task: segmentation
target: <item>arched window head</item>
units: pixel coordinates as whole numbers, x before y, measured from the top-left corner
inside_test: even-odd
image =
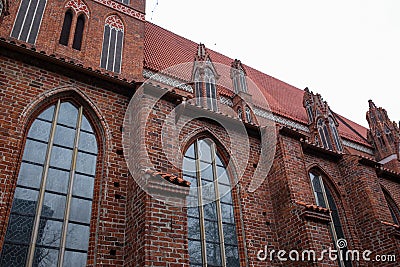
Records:
[[[247,122],[250,123],[252,122],[252,117],[250,108],[247,106],[245,108],[245,113]]]
[[[82,42],[83,38],[83,34],[85,26],[85,16],[86,15],[82,14],[78,16],[76,25],[73,43],[72,48],[77,50],[81,50]]]
[[[86,266],[86,261],[89,244],[90,223],[95,174],[98,149],[95,134],[89,122],[84,114],[84,108],[71,103],[58,101],[40,114],[33,122],[28,131],[7,229],[0,259],[0,266]]]
[[[341,221],[339,216],[339,212],[331,191],[324,183],[322,176],[317,173],[311,172],[309,174],[315,199],[316,204],[321,207],[326,208],[330,210],[330,215],[331,219],[330,226],[330,230],[334,247],[336,247],[338,239],[346,239],[344,233]],[[352,265],[350,261],[338,259],[338,263],[340,267],[351,267]],[[341,250],[345,253],[342,255],[346,255],[347,247]]]
[[[240,266],[234,209],[232,199],[230,179],[226,168],[216,149],[216,144],[210,139],[198,139],[188,148],[185,154],[183,164],[183,173],[184,179],[191,182],[190,192],[187,201],[189,207],[187,211],[188,217],[188,239],[190,266],[216,266],[231,267]]]
[[[112,15],[107,17],[105,23],[103,39],[102,53],[100,67],[118,73],[121,71],[122,58],[122,54],[124,38],[124,26],[121,19],[116,15]]]
[[[329,134],[328,129],[322,118],[320,118],[317,123],[318,131],[323,146],[327,149],[333,150],[332,144]]]
[[[332,117],[329,117],[329,122],[331,130],[336,147],[338,151],[343,151],[343,149],[342,145],[340,141],[340,137],[338,132],[337,129],[335,122]]]
[[[242,108],[239,107],[237,111],[238,117],[240,120],[243,120],[243,113]]]
[[[42,19],[43,14],[46,4],[47,0],[38,0],[34,1],[28,0],[22,0],[15,20],[11,36],[20,40],[33,44],[35,43],[38,34]]]

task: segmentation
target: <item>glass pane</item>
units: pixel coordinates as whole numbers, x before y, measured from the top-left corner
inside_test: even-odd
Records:
[[[54,144],[55,144],[68,147],[73,149],[75,137],[76,132],[74,129],[68,128],[60,125],[56,125],[56,130],[54,138]]]
[[[40,120],[35,120],[31,126],[28,135],[28,137],[38,140],[44,141],[47,142],[49,138],[50,134],[51,127],[51,123],[49,122],[44,121]]]
[[[90,222],[91,212],[91,208],[92,202],[90,201],[76,198],[72,198],[70,212],[70,220],[72,221],[84,223],[88,223]]]
[[[81,150],[92,153],[97,154],[97,142],[94,134],[84,133],[86,132],[81,132],[80,135],[79,139],[79,143],[78,147],[80,151]]]
[[[220,185],[218,186],[219,190],[220,200],[225,203],[230,204],[232,203],[231,191],[231,187],[228,185]]]
[[[315,192],[322,192],[322,188],[320,183],[320,179],[319,176],[314,176],[312,173],[311,176],[313,187]]]
[[[107,70],[114,71],[114,63],[115,51],[116,39],[116,35],[117,33],[115,28],[111,28],[110,41],[109,51],[108,56]]]
[[[198,144],[199,152],[198,150],[199,155],[199,158],[204,161],[207,162],[211,163],[211,152],[210,141],[208,140],[199,140],[198,142],[199,146]]]
[[[78,113],[78,109],[70,103],[69,102],[65,102],[61,104],[59,114],[57,123],[66,125],[72,127],[76,127]]]
[[[82,119],[81,126],[81,130],[87,131],[93,133],[93,130],[89,122],[85,116],[83,116]]]
[[[34,261],[33,266],[38,267],[55,267],[57,266],[58,258],[59,251],[54,249],[39,247],[38,246],[35,250],[35,257]]]
[[[215,201],[215,189],[214,184],[215,183],[211,182],[202,181],[202,194],[203,202],[206,202]]]
[[[1,256],[0,266],[13,267],[18,267],[25,266],[25,263],[28,251],[28,246],[13,245],[9,244],[5,244],[2,249]]]
[[[222,221],[228,223],[234,223],[234,215],[233,206],[231,205],[221,203]]]
[[[188,175],[196,177],[196,167],[195,160],[190,158],[186,158],[186,156],[183,160],[182,171],[185,175]]]
[[[66,247],[70,249],[84,250],[88,250],[89,236],[89,228],[90,227],[81,225],[70,223],[69,222],[68,227],[66,243]]]
[[[200,161],[200,166],[201,178],[208,181],[213,181],[214,179],[212,165],[209,163],[207,163]]]
[[[38,245],[55,247],[59,247],[60,245],[62,229],[62,222],[50,220],[48,219],[41,219],[40,222],[38,236],[37,243]]]
[[[48,121],[52,121],[53,119],[54,111],[54,107],[55,107],[54,105],[48,108],[39,115],[38,118],[43,119]]]
[[[53,191],[66,194],[68,189],[69,175],[69,171],[64,171],[51,168],[49,168],[49,171],[47,179],[46,190]]]
[[[192,264],[202,264],[202,254],[201,245],[200,241],[197,241],[189,240],[188,243],[190,262]]]
[[[209,242],[219,243],[220,242],[219,238],[219,234],[218,223],[215,221],[209,221],[205,220],[204,223],[205,233],[206,241]]]
[[[44,201],[43,203],[41,216],[43,217],[52,218],[63,219],[64,217],[65,207],[66,197],[61,195],[58,195],[46,192],[44,197]]]
[[[199,218],[196,218],[188,217],[188,237],[189,239],[193,239],[200,240],[200,227]]]
[[[78,152],[78,156],[77,160],[76,169],[77,172],[84,173],[89,175],[93,175],[95,174],[96,160],[96,156],[88,154],[82,152]]]
[[[221,253],[219,244],[217,244],[207,243],[206,247],[207,253],[207,260],[208,264],[216,266],[221,266]]]
[[[225,244],[236,245],[237,245],[237,243],[236,228],[234,224],[225,224],[225,223],[223,224],[224,238]]]
[[[27,189],[25,189],[17,187],[15,193],[13,202],[12,207],[12,212],[27,215],[35,215],[38,195],[38,191]]]
[[[82,267],[86,266],[87,253],[74,252],[70,251],[65,251],[64,258],[64,262],[63,267]]]
[[[94,183],[94,178],[83,175],[76,174],[74,180],[73,188],[72,193],[75,196],[79,196],[88,198],[92,198],[93,197]]]
[[[221,184],[230,185],[230,181],[228,177],[227,173],[224,167],[217,166],[217,173],[218,183]]]
[[[240,265],[238,253],[238,248],[235,246],[225,246],[225,253],[227,266],[232,267],[240,267]]]
[[[39,188],[40,186],[41,181],[42,171],[43,168],[40,166],[34,165],[27,163],[22,162],[17,183],[19,185],[21,185],[35,188]]]
[[[40,164],[43,164],[45,160],[46,151],[47,147],[47,144],[27,139],[24,151],[23,160],[32,162]]]
[[[54,145],[51,154],[50,164],[52,167],[56,167],[68,170],[70,169],[72,160],[72,150],[55,146]]]
[[[185,157],[189,157],[193,159],[195,159],[195,155],[194,144],[194,142],[187,150],[185,154]]]
[[[224,165],[219,156],[217,154],[216,158],[216,162],[217,166],[223,167],[224,169]]]
[[[214,202],[204,205],[203,209],[204,211],[204,218],[209,220],[216,221],[217,221],[216,203]]]
[[[7,241],[15,242],[16,243],[29,244],[33,227],[33,224],[34,218],[30,216],[24,216],[11,214],[10,217],[9,223],[6,234],[5,239]]]

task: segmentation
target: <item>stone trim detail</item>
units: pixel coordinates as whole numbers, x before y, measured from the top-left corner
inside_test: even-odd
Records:
[[[124,27],[123,23],[120,18],[116,15],[112,15],[108,17],[107,16],[105,23],[105,24],[110,26],[111,28],[115,28],[116,30],[124,32]]]
[[[145,16],[144,14],[129,7],[121,3],[113,1],[114,0],[93,0],[96,2],[102,4],[115,10],[125,14],[131,17],[136,18],[140,20],[145,21]]]
[[[220,96],[220,103],[226,105],[230,107],[233,107],[233,101],[230,99],[226,97],[222,96]]]
[[[83,12],[89,19],[89,10],[85,3],[81,0],[71,0],[64,6],[67,8],[72,8],[76,13]]]
[[[346,139],[342,139],[343,145],[357,150],[361,152],[368,153],[366,154],[374,155],[374,151],[371,149],[367,147],[356,143]]]
[[[274,115],[272,112],[256,108],[253,109],[255,115],[271,120],[275,121],[276,122],[296,129],[305,132],[309,133],[309,128],[306,126],[291,120],[284,118],[280,116]]]
[[[193,88],[189,85],[186,84],[181,81],[177,80],[162,74],[158,73],[145,69],[143,71],[143,76],[146,78],[150,78],[155,81],[174,87],[181,89],[188,92],[193,93]]]

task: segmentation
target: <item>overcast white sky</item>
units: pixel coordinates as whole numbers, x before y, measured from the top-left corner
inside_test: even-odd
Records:
[[[334,1],[318,0],[203,0],[199,1],[187,0],[147,0],[146,13],[147,20],[198,43],[202,42],[209,48],[231,57],[239,59],[244,63],[301,89],[308,87],[313,91],[321,94],[333,110],[362,125],[367,126],[365,114],[368,109],[368,100],[372,98],[377,105],[386,108],[391,119],[398,122],[400,118],[400,35],[400,0],[338,0]]]

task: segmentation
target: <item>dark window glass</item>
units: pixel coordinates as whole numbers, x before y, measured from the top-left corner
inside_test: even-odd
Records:
[[[82,106],[78,108],[67,102],[63,103],[59,102],[46,110],[36,118],[29,129],[23,157],[18,178],[4,243],[0,258],[0,266],[85,266],[88,247],[92,200],[94,185],[94,176],[97,154],[97,147],[96,140],[91,127],[84,115]],[[60,252],[64,257],[64,264],[58,263]],[[81,161],[75,166],[72,161],[75,156]],[[88,151],[79,153],[74,147]],[[87,130],[77,131],[79,125]],[[66,210],[69,210],[69,217],[65,218]],[[78,142],[83,134],[83,142]],[[66,244],[65,250],[62,244]],[[32,235],[35,231],[36,235]]]
[[[73,15],[71,10],[67,10],[64,17],[64,20],[60,37],[59,43],[63,45],[67,46],[68,44],[70,33],[72,22]]]
[[[101,61],[100,62],[100,66],[110,71],[119,73],[121,71],[123,43],[124,35],[123,29],[118,29],[110,25],[106,24],[104,30],[103,44]]]
[[[82,14],[77,18],[77,22],[75,30],[74,38],[72,48],[77,50],[81,50],[82,41],[83,37],[83,33],[85,25],[85,16],[86,15]]]
[[[46,4],[46,0],[22,0],[16,19],[14,25],[11,35],[12,37],[34,44],[36,40],[38,33],[43,14],[44,9]]]

